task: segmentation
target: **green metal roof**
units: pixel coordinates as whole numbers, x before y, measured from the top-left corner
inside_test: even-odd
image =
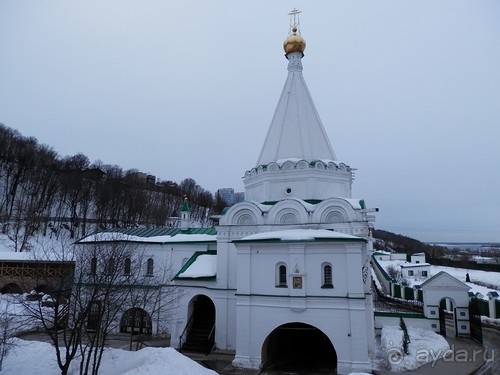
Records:
[[[113,232],[142,237],[170,236],[173,236],[179,234],[199,234],[216,235],[217,233],[216,228],[212,227],[208,228],[190,228],[186,230],[181,230],[180,228],[163,227],[159,228],[115,228],[99,231],[99,233],[108,232]]]
[[[304,202],[315,205],[321,203],[322,201],[323,200],[313,199],[302,199]],[[280,202],[281,202],[281,200],[279,201],[268,201],[260,202],[261,204],[268,205],[274,205]]]
[[[131,236],[146,238],[162,236],[168,236],[172,237],[179,234],[186,235],[196,235],[201,234],[215,236],[217,235],[217,231],[215,227],[205,228],[191,228],[184,230],[178,228],[163,227],[159,228],[112,228],[99,231],[93,235],[97,235],[101,233],[118,233]],[[213,240],[193,241],[194,242],[216,242],[215,237]],[[80,242],[80,240],[75,243],[91,243],[96,241],[90,241]],[[85,238],[92,236],[88,234]],[[100,240],[96,242],[107,242]],[[178,242],[186,242],[182,240]],[[173,242],[172,240],[167,242]]]

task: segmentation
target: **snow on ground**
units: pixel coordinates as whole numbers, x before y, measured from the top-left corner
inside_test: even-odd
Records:
[[[29,302],[25,301],[26,297],[26,294],[21,295],[13,294],[0,294],[0,315],[10,317],[9,322],[9,330],[15,334],[43,327],[41,323],[28,314],[25,307],[21,302],[33,304],[34,308],[38,307],[38,301]],[[53,309],[41,307],[49,315],[53,313]]]
[[[433,362],[447,354],[450,349],[449,345],[443,337],[432,331],[419,328],[408,327],[408,333],[410,337],[410,342],[408,348],[409,354],[405,355],[402,349],[402,342],[403,332],[399,326],[386,326],[382,328],[381,339],[381,348],[387,367],[392,371],[402,372],[415,369],[428,362]]]
[[[455,277],[466,284],[471,287],[471,292],[476,293],[480,292],[483,296],[483,299],[488,300],[487,293],[491,291],[497,291],[500,295],[500,272],[487,271],[441,266],[437,266],[431,265],[431,276],[443,271]],[[410,263],[400,260],[394,260],[386,261],[376,260],[386,271],[392,266],[399,270],[402,263],[403,264],[408,264]],[[414,286],[422,284],[427,279],[407,277],[407,279],[409,286]],[[496,289],[489,288],[473,283],[476,282],[491,284],[496,286]],[[467,272],[469,275],[471,282],[465,282]]]
[[[431,274],[435,274],[441,271],[444,271],[457,278],[460,280],[465,282],[466,273],[470,273],[468,274],[472,282],[470,283],[466,283],[472,287],[475,287],[471,283],[473,283],[476,281],[483,283],[491,284],[496,286],[497,292],[500,288],[500,272],[487,271],[477,270],[473,270],[461,268],[448,267],[442,266],[431,266]]]
[[[132,352],[119,349],[109,349],[105,351],[99,374],[106,375],[135,375],[152,374],[187,375],[217,375],[217,373],[205,368],[171,348],[144,348],[138,351]],[[56,360],[54,348],[48,343],[15,339],[15,346],[4,361],[2,373],[9,374],[27,374],[50,375],[60,373]],[[76,358],[70,368],[69,375],[79,373],[79,362]]]

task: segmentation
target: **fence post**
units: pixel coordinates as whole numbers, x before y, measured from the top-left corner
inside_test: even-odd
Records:
[[[497,302],[498,293],[493,291],[487,293],[488,298],[489,316],[492,319],[496,319],[497,315],[496,306],[497,308],[496,300]]]

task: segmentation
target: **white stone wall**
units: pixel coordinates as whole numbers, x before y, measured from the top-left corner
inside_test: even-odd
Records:
[[[237,349],[234,364],[243,367],[258,368],[261,363],[262,345],[271,332],[282,324],[297,322],[309,324],[319,329],[329,337],[337,353],[339,373],[345,373],[349,371],[370,369],[370,358],[374,344],[373,312],[371,296],[369,292],[370,278],[363,282],[363,266],[367,256],[365,243],[305,242],[307,243],[240,243],[236,245],[238,253],[237,296]],[[333,266],[333,288],[329,289],[322,288],[322,266],[326,261]],[[276,287],[276,264],[286,263],[288,283],[287,287]],[[293,276],[302,277],[302,289],[293,289]]]
[[[414,254],[412,255],[411,256],[411,263],[424,263],[426,262],[426,258],[425,254]]]
[[[294,301],[284,297],[258,296],[239,296],[237,304],[237,319],[238,331],[236,356],[233,362],[235,366],[249,368],[259,368],[261,361],[261,353],[264,342],[273,330],[284,324],[292,322],[299,322],[312,325],[327,335],[334,346],[338,359],[337,370],[339,374],[344,374],[354,371],[371,371],[370,349],[369,344],[373,331],[365,324],[366,312],[366,305],[364,300],[333,299],[327,300],[310,297],[306,298],[302,301]]]
[[[414,268],[411,264],[407,263],[401,266],[402,276],[405,277],[416,277],[425,279],[431,276],[430,273],[430,265],[425,266],[416,264]]]
[[[326,169],[321,170],[316,168],[296,169],[294,165],[289,169],[282,169],[287,166],[285,165],[279,169],[252,173],[253,171],[247,174],[244,180],[246,200],[251,201],[263,202],[268,201],[278,201],[292,197],[298,197],[306,199],[318,199],[322,200],[332,197],[340,197],[351,198],[352,173],[348,171],[334,171]]]

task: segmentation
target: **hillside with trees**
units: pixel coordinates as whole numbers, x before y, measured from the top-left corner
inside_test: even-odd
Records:
[[[124,170],[118,166],[105,164],[99,161],[91,162],[86,155],[79,153],[72,156],[61,157],[51,147],[39,143],[36,138],[23,136],[19,132],[0,123],[0,233],[6,235],[12,242],[16,251],[29,251],[29,239],[37,233],[58,237],[61,232],[69,233],[70,238],[78,238],[89,234],[100,228],[109,228],[143,226],[157,227],[167,225],[168,218],[174,216],[181,208],[184,196],[189,197],[192,218],[201,222],[207,222],[214,206],[214,195],[200,186],[190,177],[178,183],[167,180],[160,180],[134,169]]]
[[[381,250],[392,251],[402,253],[411,254],[421,252],[425,252],[429,258],[438,258],[443,256],[445,252],[445,247],[429,245],[415,239],[383,230],[373,229],[374,244],[374,248]]]

